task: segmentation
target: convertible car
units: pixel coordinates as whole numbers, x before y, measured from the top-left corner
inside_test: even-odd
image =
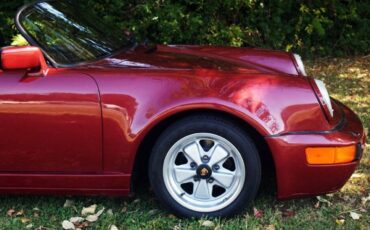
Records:
[[[146,174],[159,201],[177,215],[184,217],[227,217],[239,213],[254,200],[266,171],[273,171],[279,199],[316,195],[336,191],[344,185],[358,165],[364,148],[365,134],[360,120],[348,107],[330,97],[323,82],[307,76],[301,58],[296,54],[261,49],[205,46],[163,45],[152,46],[138,44],[131,35],[101,23],[101,19],[89,14],[73,1],[38,1],[21,8],[16,16],[16,26],[31,46],[1,48],[0,87],[0,193],[35,194],[129,195]]]

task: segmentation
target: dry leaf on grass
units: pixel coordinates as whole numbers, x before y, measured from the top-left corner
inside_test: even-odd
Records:
[[[109,228],[109,230],[119,230],[117,226],[113,225],[112,224]]]
[[[85,216],[89,214],[95,214],[95,213],[97,206],[95,203],[94,205],[92,205],[88,207],[84,207],[81,212],[81,215]]]
[[[75,225],[69,221],[68,220],[64,220],[62,223],[62,225],[63,229],[68,230],[75,230]]]
[[[126,213],[128,209],[126,206],[122,208],[121,213]]]
[[[63,207],[65,208],[72,207],[74,205],[74,201],[67,199],[64,204]]]
[[[367,209],[361,208],[359,210],[360,212],[367,213],[369,211]]]
[[[104,212],[105,208],[103,208],[99,211],[98,211],[96,215],[99,216]]]
[[[13,209],[9,209],[7,212],[7,216],[13,217],[12,216],[14,215],[16,211]]]
[[[95,214],[94,215],[90,215],[86,217],[86,220],[90,222],[96,222],[101,214],[104,212],[105,208],[102,209]]]
[[[221,230],[221,226],[219,225],[218,225],[213,229],[216,230]]]
[[[149,211],[148,214],[149,216],[156,215],[154,214],[158,213],[158,209],[153,209]]]
[[[202,222],[201,225],[201,226],[210,228],[215,226],[215,225],[212,221],[208,220],[206,220]]]
[[[114,214],[113,215],[113,210],[112,209],[108,209],[106,213],[107,213],[108,216],[113,216]]]
[[[69,221],[74,224],[76,224],[80,223],[84,221],[84,218],[80,217],[71,217]]]
[[[276,230],[275,226],[271,224],[267,226],[269,227],[266,228],[266,230]]]
[[[296,212],[295,214],[295,211],[288,209],[287,210],[283,210],[282,215],[283,219],[284,218],[295,216]]]
[[[24,214],[24,210],[22,210],[18,211],[15,215],[16,216],[23,216]]]
[[[22,219],[21,217],[21,222],[24,224],[31,222],[32,220],[28,218],[23,217]]]
[[[41,214],[41,210],[36,207],[37,208],[33,208],[32,212],[33,210],[33,216],[35,217],[39,217]]]
[[[320,196],[318,196],[316,197],[319,202],[323,203],[327,203],[329,207],[330,206],[333,204],[330,202],[330,201]]]
[[[76,230],[79,229],[84,229],[90,226],[89,223],[90,222],[85,221],[81,223],[78,223],[76,226],[75,224]]]
[[[86,220],[90,222],[96,222],[98,220],[98,216],[94,215],[90,215],[86,217]]]
[[[359,214],[355,212],[351,211],[350,214],[351,218],[354,220],[359,220],[361,218],[361,214]]]
[[[362,197],[361,200],[361,204],[364,205],[368,202],[366,201],[370,201],[370,195],[369,193],[367,197]]]
[[[336,224],[341,225],[343,225],[345,223],[345,219],[336,219]]]
[[[262,218],[263,216],[263,212],[262,211],[257,209],[257,208],[254,207],[253,209],[254,213],[254,217],[257,218]]]

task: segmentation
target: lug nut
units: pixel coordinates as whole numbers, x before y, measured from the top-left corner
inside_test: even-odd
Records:
[[[199,181],[200,180],[198,176],[194,176],[194,178],[193,178],[195,182]]]
[[[220,166],[218,165],[214,165],[213,168],[214,171],[216,171],[220,169]]]
[[[209,183],[213,183],[214,181],[214,179],[212,178],[210,178],[206,181]]]
[[[216,171],[220,169],[220,166],[219,165],[215,165],[211,168],[215,171]]]
[[[202,159],[204,162],[208,162],[210,160],[209,156],[205,155],[202,157]]]
[[[190,167],[194,169],[197,165],[195,162],[191,162]]]

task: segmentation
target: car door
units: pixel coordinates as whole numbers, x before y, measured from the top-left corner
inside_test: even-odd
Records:
[[[24,173],[92,173],[102,171],[102,126],[98,87],[93,79],[86,75],[68,69],[50,69],[48,74],[43,77],[28,77],[25,71],[12,70],[8,71],[0,71],[0,172],[15,173],[19,172]]]

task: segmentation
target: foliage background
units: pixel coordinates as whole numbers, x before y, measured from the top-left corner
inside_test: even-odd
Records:
[[[370,45],[370,20],[369,16],[370,4],[368,0],[328,0],[322,1],[302,0],[164,0],[77,0],[83,1],[87,9],[93,9],[101,16],[102,20],[112,24],[117,24],[120,28],[132,30],[142,41],[146,39],[156,43],[170,44],[206,44],[240,46],[252,46],[292,51],[300,53],[306,56],[339,56],[368,54]],[[13,24],[13,18],[17,9],[30,0],[16,0],[8,1],[2,0],[0,6],[0,46],[8,45],[17,33]]]

